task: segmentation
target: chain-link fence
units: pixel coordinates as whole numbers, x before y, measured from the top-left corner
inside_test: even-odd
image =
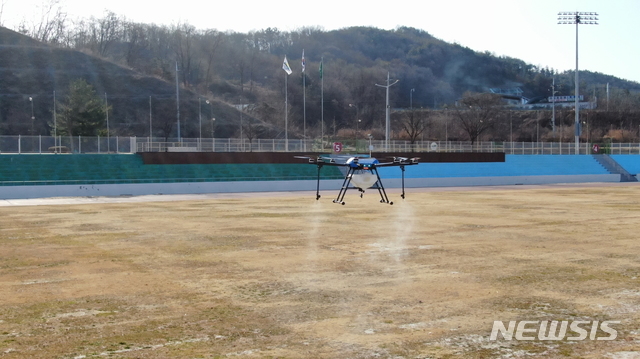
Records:
[[[114,137],[60,136],[55,138],[51,136],[0,136],[0,153],[36,154],[39,153],[130,153],[135,152],[135,137]]]
[[[41,153],[124,153],[147,152],[317,152],[351,153],[366,154],[370,152],[503,152],[507,154],[541,155],[552,154],[562,155],[569,154],[576,154],[575,142],[496,142],[488,141],[472,143],[468,141],[417,141],[413,144],[409,141],[390,141],[362,139],[357,141],[353,139],[322,141],[318,139],[312,140],[288,139],[255,139],[251,140],[234,138],[170,138],[126,137],[114,136],[110,137],[60,136],[55,138],[50,136],[0,136],[0,153],[36,154]],[[640,154],[640,143],[580,143],[578,153],[583,154],[603,153],[612,154]]]

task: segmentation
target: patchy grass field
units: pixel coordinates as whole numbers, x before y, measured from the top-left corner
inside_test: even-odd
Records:
[[[297,195],[162,202],[2,207],[0,211],[0,358],[215,358],[222,357],[279,358],[640,358],[640,185],[602,187],[554,187],[422,192],[411,189],[405,202],[393,193],[394,206],[379,204],[375,194],[346,196],[347,206],[334,205],[329,198]],[[493,320],[578,320],[618,320],[616,341],[489,341]]]

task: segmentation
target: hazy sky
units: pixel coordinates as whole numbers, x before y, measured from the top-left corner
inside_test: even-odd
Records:
[[[332,0],[275,2],[262,0],[218,1],[183,0],[179,1],[111,0],[105,2],[81,0],[60,0],[61,5],[70,18],[102,17],[107,9],[136,22],[163,24],[189,23],[200,29],[230,30],[244,32],[272,27],[287,31],[310,26],[329,30],[354,26],[371,26],[383,29],[393,29],[400,25],[422,29],[434,36],[448,42],[456,42],[477,51],[489,51],[497,55],[518,58],[537,66],[553,68],[562,71],[575,68],[576,25],[557,25],[557,14],[561,11],[598,12],[600,25],[579,25],[579,68],[640,82],[640,22],[640,0],[456,0],[390,1]],[[1,21],[6,27],[13,28],[22,20],[29,22],[39,19],[43,4],[51,0],[0,0],[4,5]],[[305,53],[307,60],[317,61],[313,53]],[[290,54],[289,58],[296,58],[300,54]]]

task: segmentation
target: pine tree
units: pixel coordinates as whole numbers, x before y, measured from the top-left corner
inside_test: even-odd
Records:
[[[57,127],[58,135],[69,136],[96,136],[105,133],[105,125],[106,113],[109,109],[105,107],[103,100],[97,95],[95,89],[83,79],[79,79],[71,82],[68,93],[63,102],[58,105],[58,122]]]

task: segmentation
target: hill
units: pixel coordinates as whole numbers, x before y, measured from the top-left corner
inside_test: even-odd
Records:
[[[0,28],[0,61],[3,65],[0,69],[0,135],[49,135],[53,118],[54,96],[59,103],[66,95],[70,82],[78,78],[83,78],[91,84],[112,109],[109,115],[112,119],[114,135],[148,136],[150,108],[155,136],[176,135],[176,85],[158,77],[145,75],[114,63],[79,51],[51,46],[40,43],[28,37],[5,28]],[[212,105],[202,109],[206,118],[216,117],[228,121],[218,121],[216,129],[221,137],[232,131],[228,124],[240,115],[235,109],[212,98],[202,100],[203,105],[208,100]],[[180,113],[185,125],[182,130],[194,137],[198,136],[195,119],[200,115],[197,108],[198,95],[192,91],[181,89],[180,93],[182,108]],[[33,117],[30,109],[33,101]]]
[[[82,77],[94,86],[113,108],[110,118],[113,135],[148,136],[150,112],[154,126],[154,136],[167,137],[176,133],[175,69],[177,63],[180,86],[180,114],[184,124],[182,136],[198,137],[200,130],[207,138],[214,129],[217,137],[240,136],[240,113],[234,108],[242,108],[245,116],[262,121],[257,136],[283,137],[285,93],[288,98],[289,135],[302,136],[303,125],[309,136],[319,136],[322,118],[325,124],[324,133],[332,133],[355,127],[356,118],[361,129],[380,128],[385,119],[385,91],[375,85],[385,83],[388,74],[399,83],[390,88],[390,105],[395,108],[441,108],[456,101],[467,91],[485,92],[494,87],[508,88],[519,87],[529,98],[549,96],[553,77],[559,95],[571,95],[573,91],[573,71],[559,73],[553,69],[537,67],[514,58],[500,57],[442,41],[421,30],[403,27],[388,31],[366,27],[355,27],[331,31],[309,28],[287,33],[271,28],[245,34],[196,29],[187,24],[164,26],[132,23],[110,13],[105,19],[92,19],[68,32],[65,38],[49,39],[57,46],[49,46],[7,29],[0,29],[0,59],[4,66],[0,71],[0,134],[48,134],[53,108],[53,91],[61,99],[71,79]],[[640,91],[640,84],[601,74],[581,71],[581,93],[604,98],[605,85],[632,93]],[[286,55],[294,73],[286,78],[281,66]],[[35,122],[31,123],[29,98],[33,99]],[[306,66],[302,74],[301,58],[304,50]],[[318,72],[322,61],[323,76]]]

